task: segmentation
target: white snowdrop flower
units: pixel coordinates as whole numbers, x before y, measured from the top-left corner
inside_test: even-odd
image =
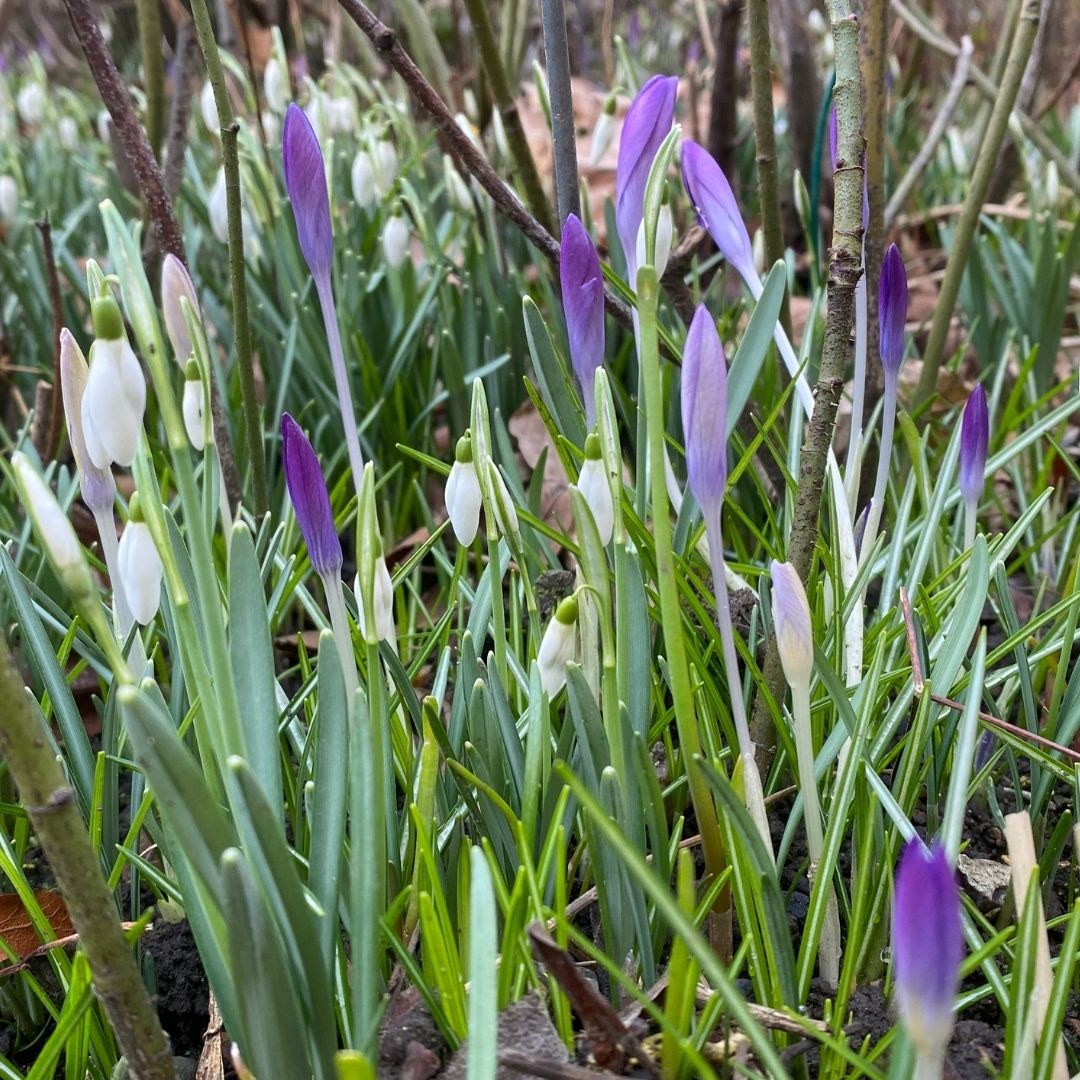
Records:
[[[209,193],[207,200],[207,208],[212,231],[218,242],[224,245],[227,241],[228,232],[227,193],[224,169],[222,167],[219,172],[214,184]]]
[[[351,170],[351,184],[354,200],[362,209],[368,209],[374,204],[376,197],[375,173],[371,157],[366,150],[360,149],[355,155]]]
[[[273,146],[279,145],[281,133],[281,123],[278,115],[268,110],[264,110],[260,115],[262,130],[268,145]]]
[[[203,86],[200,95],[200,110],[203,121],[209,132],[215,136],[220,136],[220,120],[212,84],[208,80]]]
[[[88,507],[96,514],[111,511],[115,497],[115,484],[111,469],[98,469],[89,458],[83,428],[82,405],[89,376],[88,364],[76,340],[66,327],[60,332],[60,367],[61,389],[68,429],[68,437],[80,482],[82,496]]]
[[[1046,165],[1045,182],[1046,205],[1052,211],[1056,210],[1061,200],[1061,191],[1059,173],[1055,162],[1051,161]]]
[[[264,95],[268,108],[275,113],[283,113],[287,105],[290,95],[289,81],[285,69],[277,56],[272,56],[268,62],[264,71],[263,82]]]
[[[773,560],[771,564],[773,619],[781,662],[789,685],[803,685],[809,683],[813,668],[814,650],[811,613],[803,584],[792,563]]]
[[[613,91],[606,98],[601,112],[593,131],[590,152],[590,162],[593,167],[598,166],[610,147],[614,138],[615,128],[614,115],[616,107],[616,96]]]
[[[200,308],[190,276],[182,261],[170,252],[163,261],[162,268],[161,296],[165,327],[177,363],[184,366],[193,352],[193,346],[184,315],[182,301],[186,300],[196,318],[200,319]]]
[[[654,262],[656,272],[658,279],[662,277],[669,258],[673,240],[673,222],[669,205],[665,202],[661,206],[657,221],[656,244]],[[644,219],[639,227],[637,239],[637,259],[639,265],[644,265],[646,260],[645,225]]]
[[[391,190],[397,178],[399,165],[397,152],[392,142],[385,138],[379,140],[374,147],[373,162],[377,190],[381,196],[387,195]]]
[[[319,90],[314,81],[309,78],[306,81],[309,91],[309,101],[304,111],[320,145],[324,144],[328,135],[328,121],[326,101],[325,95]]]
[[[111,23],[103,19],[99,24],[99,31],[106,44],[110,44],[113,37],[113,32]]]
[[[96,338],[90,349],[88,378],[82,404],[82,422],[88,457],[98,469],[106,470],[113,462],[126,467],[133,463],[140,441],[146,397],[146,384],[140,365],[127,339],[119,307],[111,296],[99,296],[91,304]]]
[[[16,481],[21,493],[23,504],[30,517],[38,536],[57,572],[72,595],[79,598],[92,597],[95,587],[80,544],[71,522],[51,490],[21,450],[12,454],[11,463]]]
[[[408,253],[409,241],[409,230],[402,216],[395,212],[387,221],[383,228],[382,239],[382,244],[385,257],[390,266],[394,269],[400,268],[404,263]]]
[[[0,176],[0,220],[9,222],[14,220],[17,214],[19,205],[19,194],[15,179],[6,173]]]
[[[109,144],[111,137],[112,118],[107,109],[103,109],[98,112],[95,123],[95,127],[99,140],[104,143]]]
[[[131,500],[128,521],[120,538],[118,553],[118,566],[125,597],[136,621],[144,626],[151,622],[157,613],[160,603],[161,584],[163,575],[163,564],[148,526],[142,519],[138,504],[138,495],[134,494]]]
[[[354,133],[357,125],[356,110],[353,100],[347,95],[328,99],[326,107],[328,127],[331,135],[336,136],[348,135]]]
[[[752,250],[754,266],[760,277],[764,274],[766,259],[764,231],[758,228],[754,233],[752,241]]]
[[[451,525],[459,544],[466,546],[471,545],[478,530],[482,498],[480,486],[472,455],[471,438],[467,434],[458,441],[455,453],[455,460],[445,486],[444,500]]]
[[[578,601],[573,595],[561,601],[546,628],[538,651],[537,660],[542,689],[551,700],[564,685],[566,680],[566,668],[574,653],[575,626],[578,615]]]
[[[44,117],[46,105],[46,92],[38,81],[31,81],[21,87],[16,96],[16,106],[20,119],[26,124],[32,127],[36,127],[40,125]]]
[[[395,634],[393,610],[393,586],[391,577],[384,557],[380,554],[376,561],[373,594],[375,621],[375,641],[393,640]],[[368,641],[365,607],[362,595],[359,573],[354,582],[354,593],[357,603],[358,628],[362,637]]]
[[[443,154],[443,171],[449,202],[464,214],[473,214],[474,206],[469,188],[461,176],[449,155]]]
[[[192,358],[187,365],[182,401],[182,411],[185,428],[190,442],[195,450],[200,452],[204,449],[206,440],[205,392],[197,363]]]
[[[820,38],[830,33],[830,29],[822,12],[815,8],[811,8],[807,13],[806,18],[807,26],[814,35]]]
[[[59,143],[64,150],[70,151],[75,148],[78,142],[78,125],[74,118],[69,116],[64,116],[59,119],[57,126],[57,132]]]
[[[594,432],[586,438],[585,453],[585,461],[580,471],[577,486],[590,509],[602,544],[606,546],[612,537],[614,522],[614,507],[609,480],[602,460],[600,439]]]

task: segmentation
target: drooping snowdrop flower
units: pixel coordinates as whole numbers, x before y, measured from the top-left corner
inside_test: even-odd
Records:
[[[954,1003],[964,951],[961,906],[954,875],[944,848],[937,841],[930,849],[917,837],[906,845],[897,868],[892,918],[891,950],[896,996],[902,1021],[916,1049],[922,1067],[916,1073],[920,1076],[941,1075],[941,1064],[954,1024]]]
[[[107,512],[111,517],[115,494],[115,482],[110,468],[100,469],[90,460],[83,431],[82,404],[89,376],[87,363],[77,342],[68,329],[63,328],[60,335],[60,371],[62,396],[67,422],[69,439],[84,501],[95,515]]]
[[[567,665],[574,655],[575,629],[578,616],[578,601],[573,595],[560,601],[543,635],[537,657],[537,661],[542,687],[549,699],[553,698],[565,684]]]
[[[283,112],[288,102],[289,94],[289,84],[286,70],[277,56],[271,56],[264,70],[263,81],[263,91],[267,106],[275,114]]]
[[[1,174],[0,179],[0,220],[7,222],[13,221],[18,213],[19,203],[19,194],[15,179],[7,174]]]
[[[309,89],[309,101],[303,112],[309,123],[316,140],[320,144],[326,141],[329,134],[329,126],[326,96],[322,93],[310,78],[305,80]]]
[[[200,111],[204,124],[209,132],[217,138],[220,134],[220,120],[212,84],[208,81],[204,83],[200,95]]]
[[[598,166],[609,148],[613,140],[615,127],[614,116],[618,99],[613,91],[606,96],[599,118],[593,130],[590,152],[590,164],[594,167]]]
[[[281,419],[284,469],[287,487],[313,567],[322,578],[339,578],[343,560],[341,545],[337,533],[325,480],[315,452],[307,438],[291,415],[283,413]]]
[[[224,168],[220,168],[216,180],[208,195],[207,208],[211,228],[216,240],[221,244],[227,243],[228,235],[227,191]]]
[[[35,80],[27,83],[21,87],[16,96],[16,107],[20,118],[27,126],[36,127],[40,125],[44,117],[47,100],[46,90]]]
[[[448,197],[452,205],[464,214],[472,215],[474,206],[470,190],[457,169],[452,159],[448,154],[443,154],[443,171]]]
[[[382,234],[382,244],[384,255],[389,265],[395,270],[400,268],[404,263],[408,254],[409,242],[409,229],[400,213],[396,212],[389,217],[384,226]]]
[[[53,493],[22,451],[12,453],[11,463],[16,482],[19,488],[23,505],[31,520],[38,537],[55,569],[71,595],[80,600],[90,598],[96,590],[80,543],[72,525]]]
[[[88,457],[99,469],[106,470],[114,463],[127,467],[133,463],[141,436],[146,397],[146,385],[142,370],[128,341],[119,307],[111,295],[102,295],[92,301],[95,340],[90,349],[88,378],[82,404],[82,422]]]
[[[347,96],[327,98],[326,107],[327,125],[330,136],[342,136],[351,134],[356,130],[357,122],[355,105],[351,97]]]
[[[112,118],[107,109],[103,109],[98,112],[95,122],[95,127],[99,140],[105,144],[109,144],[111,137]]]
[[[381,553],[374,562],[373,601],[375,617],[375,635],[377,641],[391,641],[395,635],[393,608],[393,583],[384,557]],[[362,597],[360,576],[358,572],[354,582],[354,593],[357,603],[357,621],[361,636],[367,641],[365,605]]]
[[[605,339],[603,275],[598,255],[589,234],[576,215],[570,214],[564,223],[559,262],[561,294],[566,320],[572,365],[581,387],[588,429],[595,423],[594,385],[596,371],[604,361]]]
[[[376,197],[375,175],[371,157],[365,149],[359,149],[356,154],[353,161],[351,171],[351,186],[354,199],[361,208],[368,209],[374,204]]]
[[[478,530],[480,512],[482,504],[482,494],[473,457],[471,438],[466,434],[459,439],[455,451],[455,460],[445,486],[444,501],[452,528],[459,544],[466,547],[472,544]]]
[[[388,195],[397,179],[399,165],[397,152],[392,142],[386,138],[382,138],[374,145],[373,160],[377,188],[381,196]]]
[[[165,255],[162,266],[161,298],[166,331],[177,363],[185,367],[194,349],[184,316],[182,301],[186,301],[197,319],[201,318],[200,308],[193,284],[185,266],[173,253]]]
[[[586,437],[585,452],[585,459],[579,474],[577,486],[592,513],[601,542],[605,546],[610,542],[614,526],[614,506],[610,484],[602,458],[600,438],[596,433],[591,433]]]
[[[78,145],[78,124],[72,116],[62,116],[59,120],[57,126],[57,132],[59,143],[64,150],[70,152]]]
[[[151,622],[157,613],[160,603],[161,584],[164,570],[162,561],[148,526],[142,517],[139,505],[139,497],[137,493],[132,496],[129,506],[129,518],[120,539],[118,561],[125,596],[135,620],[144,626]]]
[[[985,483],[985,474],[989,437],[989,422],[987,401],[984,387],[979,383],[971,393],[965,406],[962,419],[959,466],[959,484],[965,507],[965,548],[970,548],[974,542],[976,516]]]
[[[206,425],[205,392],[197,362],[192,358],[187,363],[182,401],[182,411],[185,428],[190,442],[195,450],[201,452],[206,445]]]

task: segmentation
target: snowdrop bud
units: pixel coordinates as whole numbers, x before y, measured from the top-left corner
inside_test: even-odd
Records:
[[[268,145],[274,146],[280,143],[281,129],[281,125],[278,115],[265,109],[260,115],[261,126]]]
[[[159,608],[163,565],[150,531],[141,514],[138,494],[134,493],[129,504],[129,518],[119,541],[118,556],[118,567],[124,592],[133,616],[138,623],[145,626],[153,620]]]
[[[15,219],[19,204],[19,196],[16,181],[12,176],[4,174],[0,176],[0,220],[9,222]]]
[[[462,178],[449,154],[443,154],[443,165],[444,179],[449,199],[452,205],[465,214],[471,214],[474,208],[469,187]]]
[[[511,161],[512,157],[504,124],[500,109],[492,109],[491,118],[491,128],[494,147],[497,154],[502,161]]]
[[[64,116],[59,119],[57,127],[58,139],[62,148],[67,151],[71,151],[76,147],[78,140],[78,125],[74,118],[68,116]]]
[[[96,132],[100,141],[107,144],[110,143],[112,119],[110,114],[107,109],[103,109],[98,112],[95,123]]]
[[[170,253],[163,259],[162,272],[161,297],[166,330],[176,362],[184,366],[194,350],[184,315],[182,300],[189,304],[196,319],[201,318],[199,306],[192,281],[183,263],[174,254]]]
[[[1056,210],[1061,198],[1060,180],[1057,166],[1055,162],[1051,161],[1046,165],[1045,184],[1046,206],[1052,211]]]
[[[781,563],[774,560],[771,565],[773,616],[777,641],[783,669],[789,685],[808,685],[813,668],[814,650],[811,615],[803,583],[793,565],[787,562]]]
[[[764,234],[761,229],[756,229],[752,241],[752,246],[754,266],[759,275],[764,274],[765,264],[765,251]]]
[[[203,121],[209,132],[217,137],[220,133],[220,121],[212,84],[208,80],[203,86],[200,95],[200,110]]]
[[[115,498],[115,483],[110,469],[98,469],[88,457],[82,422],[82,403],[89,375],[87,363],[75,339],[68,329],[64,327],[60,334],[60,372],[62,396],[67,421],[69,441],[79,478],[82,497],[89,508],[95,513],[110,512]]]
[[[133,463],[141,436],[146,396],[146,384],[140,365],[127,339],[119,307],[111,295],[102,295],[92,301],[92,313],[96,338],[90,349],[90,369],[82,405],[82,421],[88,456],[95,466],[105,471],[113,462],[126,467]]]
[[[375,173],[371,158],[367,151],[361,149],[356,153],[351,170],[351,186],[354,199],[361,208],[368,209],[374,204],[376,197]]]
[[[44,116],[46,104],[46,94],[44,89],[37,81],[26,83],[18,92],[16,98],[16,106],[19,116],[24,123],[32,127],[39,126]]]
[[[473,460],[471,437],[467,434],[458,440],[455,452],[455,460],[445,486],[444,500],[451,525],[459,544],[469,546],[473,541],[478,530],[482,496],[476,469]]]
[[[21,450],[12,454],[11,463],[24,507],[29,515],[39,539],[55,569],[71,595],[80,600],[88,599],[94,595],[94,584],[80,544],[70,521],[50,489]]]
[[[356,131],[356,110],[352,99],[347,96],[328,98],[326,106],[328,130],[332,136],[348,135]]]
[[[395,628],[393,610],[393,583],[384,557],[381,553],[376,560],[374,570],[373,597],[375,620],[375,640],[372,644],[386,640],[392,640],[395,635]],[[359,572],[354,580],[354,593],[357,603],[357,620],[361,637],[367,640],[365,605],[362,596]]]
[[[398,172],[398,158],[396,150],[392,142],[387,139],[382,139],[375,144],[373,159],[377,189],[380,195],[384,196],[390,192],[397,178]]]
[[[601,542],[605,546],[610,542],[614,524],[614,508],[610,484],[602,458],[600,438],[594,433],[590,433],[586,440],[585,449],[585,461],[580,471],[577,486],[592,513]]]
[[[590,154],[590,162],[593,167],[598,166],[612,143],[615,129],[614,116],[617,102],[615,92],[611,91],[606,98],[601,112],[593,131]]]
[[[512,541],[516,546],[520,547],[519,521],[513,501],[503,478],[493,460],[489,458],[487,463],[495,521],[499,533]]]
[[[805,234],[809,232],[811,220],[811,208],[809,194],[801,171],[796,168],[793,179],[793,191],[795,205],[800,224]],[[764,241],[762,236],[761,247],[762,255],[761,264],[758,264],[759,230],[754,237],[754,249],[755,263],[758,267],[759,273],[763,273],[764,255]]]
[[[822,12],[815,8],[811,8],[808,12],[806,18],[808,29],[817,37],[822,38],[829,33],[829,28]]]
[[[566,683],[566,666],[572,658],[574,650],[575,626],[578,616],[578,601],[573,595],[562,600],[545,630],[537,656],[542,689],[552,699]]]
[[[193,448],[200,452],[204,449],[206,441],[205,392],[197,363],[192,358],[187,365],[182,402],[182,409],[185,428]]]
[[[219,172],[207,200],[207,208],[212,231],[217,241],[221,244],[227,243],[228,233],[227,196],[225,175],[223,167]]]
[[[401,215],[395,212],[387,221],[384,227],[382,235],[382,243],[385,259],[394,270],[400,268],[404,263],[408,253],[409,239],[409,229]]]
[[[309,77],[306,81],[309,89],[309,103],[303,111],[308,120],[317,141],[321,144],[326,141],[328,134],[328,121],[325,95],[320,92],[312,80]]]
[[[670,253],[673,236],[673,229],[672,218],[669,206],[665,202],[661,207],[657,221],[656,246],[654,260],[654,266],[658,279],[663,276]],[[637,266],[645,265],[646,258],[645,222],[643,218],[638,230],[636,249]]]
[[[268,62],[264,71],[263,82],[264,95],[268,108],[275,113],[282,113],[286,107],[289,97],[289,84],[287,74],[278,57],[272,56]]]

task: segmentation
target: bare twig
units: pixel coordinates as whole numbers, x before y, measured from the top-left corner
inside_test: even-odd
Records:
[[[715,32],[714,50],[716,54],[711,92],[707,141],[710,152],[733,185],[737,180],[735,165],[735,152],[737,140],[737,104],[739,93],[738,65],[736,60],[743,0],[724,0],[714,8]]]
[[[36,223],[42,239],[43,255],[52,315],[53,376],[49,399],[48,421],[41,446],[37,447],[45,461],[56,455],[63,416],[62,395],[60,391],[60,334],[63,327],[63,312],[60,286],[58,277],[52,240],[51,225],[47,217]]]

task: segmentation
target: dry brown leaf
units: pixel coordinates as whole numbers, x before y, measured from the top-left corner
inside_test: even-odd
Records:
[[[573,526],[572,508],[569,491],[569,481],[544,422],[531,401],[526,401],[510,418],[508,428],[517,441],[518,451],[525,464],[531,469],[536,469],[545,448],[547,449],[541,490],[540,513],[541,520],[554,522],[569,533]]]
[[[0,894],[0,934],[10,950],[21,960],[27,958],[39,948],[41,941],[29,915],[17,893]],[[58,892],[51,890],[35,890],[35,898],[57,938],[65,938],[73,935],[75,931],[62,898]]]

